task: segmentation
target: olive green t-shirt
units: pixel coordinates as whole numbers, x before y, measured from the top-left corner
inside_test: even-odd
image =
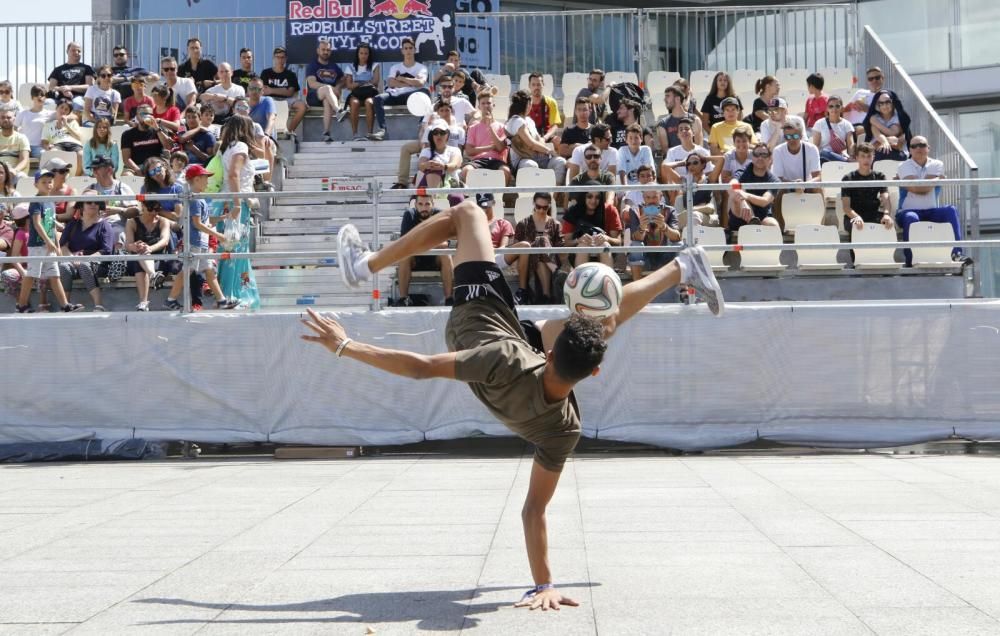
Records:
[[[579,408],[572,393],[565,399],[550,403],[545,399],[542,377],[546,362],[545,355],[529,345],[513,311],[499,299],[488,297],[469,301],[452,309],[446,331],[446,340],[449,350],[457,352],[455,365],[456,379],[466,382],[479,400],[508,428],[519,436],[535,445],[535,459],[547,470],[559,472],[574,449],[580,435]]]

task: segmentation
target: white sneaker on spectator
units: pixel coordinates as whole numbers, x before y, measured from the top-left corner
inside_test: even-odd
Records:
[[[342,122],[343,120],[347,115],[349,111],[346,109],[341,109],[337,114],[336,118],[338,122]]]
[[[142,312],[149,312],[149,301],[140,301],[136,306],[136,310]]]
[[[369,279],[371,274],[364,261],[370,252],[362,241],[356,227],[351,224],[346,224],[338,231],[338,264],[344,283],[349,287],[358,288],[361,282]]]
[[[721,289],[712,269],[707,253],[701,246],[696,245],[687,248],[679,254],[679,258],[683,258],[688,270],[687,280],[681,282],[695,289],[699,296],[703,297],[707,304],[709,309],[714,315],[719,316],[724,312],[725,303]]]

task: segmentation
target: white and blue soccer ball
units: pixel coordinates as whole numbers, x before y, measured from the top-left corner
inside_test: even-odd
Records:
[[[601,319],[616,314],[622,300],[623,288],[620,277],[612,268],[600,263],[590,262],[575,267],[568,276],[564,285],[564,300],[570,310],[587,316]]]

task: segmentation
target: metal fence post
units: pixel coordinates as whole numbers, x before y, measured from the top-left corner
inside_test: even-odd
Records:
[[[373,226],[372,249],[377,250],[381,248],[380,237],[380,209],[381,183],[374,179],[369,180],[368,189],[369,200],[373,203]],[[372,279],[372,283],[373,287],[371,309],[374,311],[380,311],[382,305],[380,287],[380,272],[375,272]]]
[[[182,265],[183,263],[182,275],[184,283],[183,288],[183,306],[182,311],[186,314],[192,312],[191,297],[191,244],[192,238],[190,229],[191,227],[191,202],[193,198],[190,188],[186,188],[182,194],[183,208],[181,216],[184,240],[183,242]]]

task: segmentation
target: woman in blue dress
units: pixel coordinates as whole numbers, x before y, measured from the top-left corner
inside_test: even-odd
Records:
[[[223,171],[222,193],[236,193],[233,197],[224,197],[215,201],[216,214],[222,217],[216,228],[228,239],[218,247],[218,252],[245,253],[250,252],[251,224],[250,196],[253,192],[254,169],[251,162],[250,150],[254,143],[253,121],[247,116],[238,114],[232,116],[222,127],[218,151],[221,155]],[[251,261],[247,259],[225,259],[218,263],[218,279],[225,297],[239,301],[238,309],[258,309],[261,304]]]

